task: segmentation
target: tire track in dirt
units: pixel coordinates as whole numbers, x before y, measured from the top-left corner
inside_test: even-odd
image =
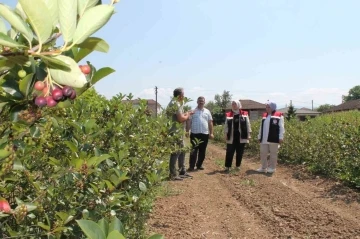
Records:
[[[177,192],[176,195],[160,198],[156,202],[154,210],[148,222],[149,231],[165,234],[165,238],[360,238],[360,218],[359,193],[341,186],[334,182],[317,178],[313,179],[298,180],[293,177],[298,172],[280,166],[273,176],[258,173],[253,170],[259,165],[246,158],[239,172],[233,172],[229,174],[222,174],[219,164],[223,164],[225,153],[225,149],[209,143],[207,157],[205,164],[206,170],[193,173],[195,179],[189,179],[179,182],[169,182],[169,187]]]

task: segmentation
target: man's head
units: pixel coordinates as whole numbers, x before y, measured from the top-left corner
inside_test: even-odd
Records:
[[[180,101],[182,101],[184,98],[184,89],[180,87],[176,88],[173,92],[173,96],[179,100]]]
[[[269,115],[270,114],[275,111],[276,111],[277,106],[276,103],[268,101],[266,104],[266,111]]]
[[[205,98],[202,96],[200,96],[200,98],[199,96],[197,100],[198,108],[202,109],[204,107],[205,103]]]

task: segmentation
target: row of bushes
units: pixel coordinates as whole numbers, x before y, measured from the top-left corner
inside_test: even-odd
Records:
[[[324,115],[303,122],[295,119],[285,122],[285,139],[279,150],[279,162],[290,164],[303,164],[312,172],[322,174],[332,178],[338,179],[357,187],[360,187],[360,111],[351,111]],[[261,121],[251,121],[252,129],[252,139],[247,147],[247,151],[254,155],[259,155],[259,146],[257,138]],[[223,126],[217,126],[215,129],[215,139],[224,142],[223,135]]]
[[[9,121],[4,115],[0,131],[1,165],[0,197],[8,201],[14,212],[10,214],[0,212],[0,237],[5,238],[29,235],[29,238],[85,238],[76,220],[107,221],[113,221],[115,216],[121,220],[121,231],[126,238],[144,238],[144,226],[154,198],[153,188],[167,176],[167,163],[169,154],[174,150],[172,141],[177,137],[168,135],[171,124],[167,117],[152,118],[146,114],[146,103],[141,104],[139,108],[134,109],[131,104],[123,103],[124,95],[118,95],[109,100],[99,95],[93,90],[88,90],[69,108],[44,109],[36,122],[31,126]],[[32,114],[30,107],[24,114]],[[3,154],[9,152],[8,156]]]

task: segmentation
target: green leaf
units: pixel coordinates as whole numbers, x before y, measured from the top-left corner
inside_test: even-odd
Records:
[[[6,80],[2,85],[2,89],[7,93],[14,97],[16,99],[23,99],[23,96],[20,91],[19,86],[16,81],[10,80]]]
[[[27,107],[23,105],[17,105],[13,107],[10,111],[10,119],[14,122],[18,121],[18,115],[20,111],[27,109]]]
[[[124,234],[124,227],[120,220],[116,217],[115,216],[109,226],[109,231],[111,232],[115,230],[119,231],[120,233]]]
[[[33,125],[30,129],[30,134],[32,138],[39,138],[41,134],[41,132],[39,128],[40,127],[38,127],[34,125],[34,127]]]
[[[63,142],[67,145],[72,152],[76,153],[78,150],[76,146],[73,142],[69,141],[67,141]]]
[[[147,187],[146,186],[143,182],[139,182],[139,188],[142,192],[146,192],[147,191]]]
[[[66,100],[62,102],[60,102],[56,105],[60,108],[68,108],[72,106],[72,104],[70,100]]]
[[[51,17],[49,10],[47,6],[43,0],[18,0],[27,16],[30,23],[38,39],[39,43],[43,43],[51,36],[52,32],[52,21],[50,21]]]
[[[0,212],[0,218],[2,218],[10,216],[10,214],[6,214],[2,212]]]
[[[155,234],[151,236],[147,239],[165,239],[165,237],[163,235],[159,234]]]
[[[75,61],[78,62],[94,51],[104,52],[104,53],[108,52],[109,48],[109,46],[107,42],[102,39],[94,37],[89,37],[82,43],[76,46],[80,47],[80,49],[75,56]]]
[[[104,233],[101,229],[99,225],[92,221],[86,220],[76,220],[76,221],[84,233],[88,238],[89,239],[106,239],[106,235]]]
[[[70,69],[70,71],[69,72],[54,68],[50,68],[50,73],[52,78],[58,83],[63,85],[67,85],[76,88],[80,88],[84,86],[87,83],[85,75],[82,73],[79,67],[75,61],[71,58],[63,55],[60,55],[55,57],[55,58],[60,60],[64,62],[69,65]]]
[[[76,29],[77,17],[77,1],[75,0],[59,0],[58,3],[59,20],[60,26],[61,31],[65,42],[68,43],[72,41],[74,33]]]
[[[97,156],[93,157],[88,160],[88,165],[92,165],[96,166],[98,165],[105,160],[111,157],[112,156],[108,154],[104,154],[100,156]]]
[[[112,189],[113,191],[115,187],[113,185],[110,181],[106,180],[104,180],[105,184],[107,185],[108,189],[112,191]]]
[[[102,219],[98,221],[98,224],[106,236],[107,234],[108,236],[109,225],[107,221],[103,218]]]
[[[92,128],[93,128],[98,125],[96,125],[96,120],[94,119],[90,119],[86,121],[84,125],[85,133],[86,133],[88,134]]]
[[[11,152],[4,149],[0,149],[0,159],[2,159],[8,157],[11,153]]]
[[[85,10],[96,5],[97,4],[99,0],[78,0],[78,14],[80,17],[84,14]]]
[[[5,34],[1,32],[0,35],[0,45],[11,47],[25,47],[25,46],[18,43],[6,34]]]
[[[80,44],[76,45],[81,48],[85,48],[101,52],[107,53],[109,50],[109,46],[107,42],[100,38],[94,37],[90,37],[85,40],[85,41]]]
[[[8,70],[14,67],[15,64],[7,59],[8,58],[2,57],[0,57],[0,70],[1,72],[7,70]]]
[[[9,22],[12,27],[24,35],[26,39],[30,42],[31,42],[33,38],[33,34],[31,30],[27,24],[14,12],[7,6],[3,4],[0,4],[0,15]]]
[[[115,72],[115,70],[109,67],[105,67],[100,69],[99,69],[94,75],[91,80],[91,84],[95,84],[96,83],[103,78],[109,75],[114,72]]]
[[[113,232],[110,232],[107,238],[108,239],[126,239],[120,232],[116,231],[111,231]]]
[[[20,79],[19,86],[20,92],[26,97],[28,97],[28,95],[30,91],[31,86],[33,82],[34,73],[31,73],[27,75],[21,80]]]
[[[49,21],[51,22],[52,26],[56,26],[57,25],[59,20],[58,17],[58,0],[43,0],[49,11],[50,17]]]
[[[97,31],[106,24],[111,17],[114,12],[114,7],[109,5],[99,5],[86,10],[83,16],[79,21],[75,32],[73,38],[73,44],[79,44],[83,42],[94,33]]]
[[[8,33],[7,33],[10,38],[11,36],[12,40],[13,38],[14,40],[17,35],[17,31],[15,31],[12,27],[9,31],[8,29]]]
[[[18,2],[16,5],[15,9],[15,13],[17,13],[22,19],[26,21],[27,19],[27,17],[20,3]]]
[[[93,50],[85,48],[80,48],[76,55],[75,55],[74,59],[77,63],[78,62],[84,58],[88,55],[93,52]]]
[[[7,29],[5,23],[1,17],[0,20],[0,32],[6,34],[7,34]]]
[[[67,63],[58,58],[48,56],[40,55],[39,56],[45,63],[48,67],[65,71],[70,71],[70,65]]]
[[[25,170],[25,168],[21,162],[20,160],[16,160],[14,161],[13,170],[17,171],[21,171]]]
[[[53,117],[50,118],[52,122],[52,126],[56,127],[54,128],[59,128],[59,125],[57,119]]]
[[[50,231],[50,226],[46,225],[43,223],[42,222],[38,222],[37,225],[47,231]]]
[[[0,113],[1,111],[8,103],[9,102],[7,102],[1,102],[0,105]]]
[[[12,62],[19,65],[25,65],[30,66],[31,63],[30,62],[28,57],[23,55],[19,55],[17,56],[7,56],[7,59]]]
[[[34,204],[30,203],[23,203],[26,205],[28,213],[29,212],[33,211],[38,207]]]

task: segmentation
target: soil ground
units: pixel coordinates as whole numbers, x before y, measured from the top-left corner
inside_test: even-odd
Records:
[[[319,177],[307,175],[304,170],[279,165],[276,171],[273,175],[255,172],[259,165],[258,159],[244,157],[240,171],[233,170],[227,174],[223,172],[225,149],[220,145],[209,144],[206,159],[204,163],[205,170],[200,170],[192,173],[193,178],[180,181],[167,182],[164,186],[162,196],[157,199],[153,211],[147,224],[149,233],[159,233],[164,235],[166,239],[209,238],[223,239],[249,238],[360,238],[360,192],[346,187],[337,182]]]

